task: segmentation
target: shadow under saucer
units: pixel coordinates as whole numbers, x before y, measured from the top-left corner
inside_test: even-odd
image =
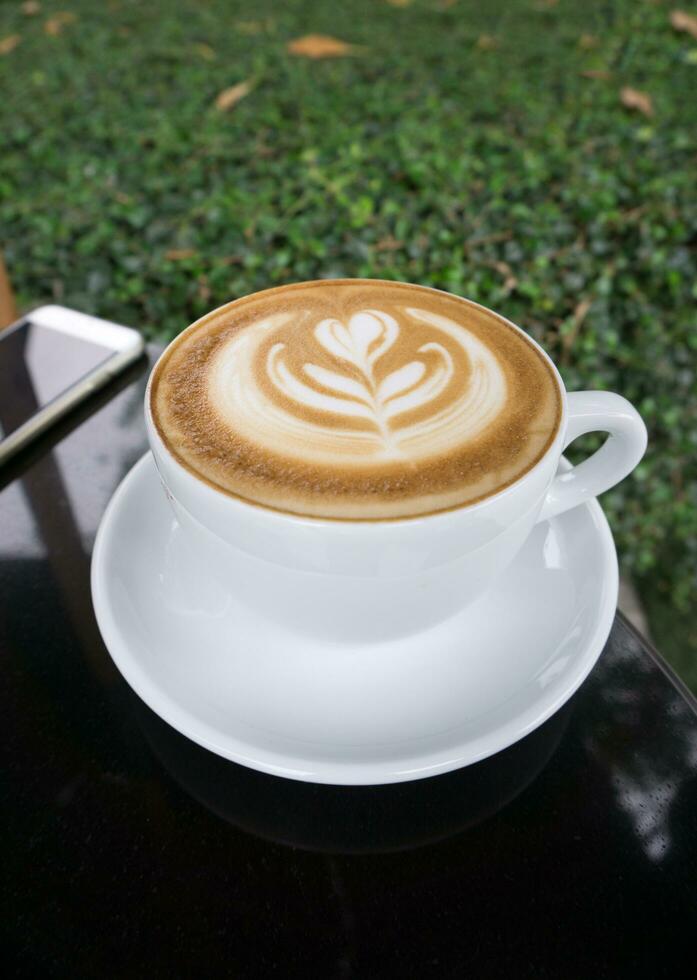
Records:
[[[385,785],[343,786],[302,782],[270,775],[229,761],[199,746],[172,728],[131,691],[131,699],[138,722],[156,757],[182,789],[212,812],[234,826],[259,837],[301,849],[330,853],[381,853],[418,847],[447,839],[497,813],[523,791],[543,769],[555,751],[570,719],[574,697],[548,720],[524,738],[491,757],[461,769],[425,779]]]

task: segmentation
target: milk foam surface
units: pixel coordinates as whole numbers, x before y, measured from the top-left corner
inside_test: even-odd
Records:
[[[428,288],[373,280],[328,280],[268,290],[221,307],[192,326],[172,344],[156,368],[151,389],[151,411],[161,437],[178,460],[213,486],[255,503],[309,516],[360,519],[409,517],[471,503],[506,487],[536,463],[554,439],[562,412],[559,388],[549,364],[523,334],[497,315],[467,301]]]

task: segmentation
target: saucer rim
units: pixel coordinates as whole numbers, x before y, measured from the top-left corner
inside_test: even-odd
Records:
[[[132,652],[113,614],[109,597],[110,589],[104,569],[118,515],[149,465],[158,471],[149,449],[131,468],[118,485],[101,519],[94,543],[90,576],[93,607],[103,641],[118,670],[135,693],[164,721],[192,741],[228,760],[271,775],[319,784],[342,785],[375,785],[399,783],[436,776],[488,758],[518,741],[540,726],[566,703],[578,689],[591,671],[603,649],[615,617],[619,584],[617,555],[610,527],[596,498],[579,505],[586,509],[596,533],[596,552],[604,581],[595,627],[568,680],[553,698],[548,698],[544,689],[516,717],[473,741],[480,747],[474,752],[469,741],[457,743],[447,752],[431,752],[432,761],[405,768],[405,763],[418,761],[407,752],[402,760],[361,762],[312,760],[312,768],[300,765],[293,758],[249,743],[219,731],[162,690]],[[568,469],[571,465],[562,456],[561,466]],[[552,520],[563,521],[566,515],[562,514]],[[168,506],[163,496],[161,506]]]

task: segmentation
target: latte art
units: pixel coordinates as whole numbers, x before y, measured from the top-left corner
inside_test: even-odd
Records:
[[[288,342],[276,339],[293,317],[289,312],[250,324],[221,349],[211,367],[210,398],[220,416],[235,430],[279,453],[296,455],[303,459],[349,464],[357,458],[375,461],[410,461],[439,454],[486,429],[506,403],[506,378],[494,355],[480,340],[451,320],[420,308],[405,308],[401,325],[393,315],[376,309],[359,310],[344,321],[330,317],[304,327],[310,335],[303,345],[308,360],[299,361],[288,348]],[[409,346],[408,329],[413,322],[431,327],[437,339]],[[386,370],[388,352],[401,346],[405,362]]]
[[[332,280],[270,290],[230,304],[201,319],[172,344],[156,368],[151,387],[152,418],[170,451],[197,475],[219,488],[253,502],[311,516],[366,519],[412,516],[473,502],[506,486],[537,462],[556,434],[560,416],[560,392],[550,366],[521,332],[482,307],[431,289],[378,281]]]

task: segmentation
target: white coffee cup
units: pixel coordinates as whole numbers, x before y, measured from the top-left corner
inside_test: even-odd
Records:
[[[188,547],[197,549],[218,589],[222,586],[236,600],[290,629],[335,642],[382,641],[424,630],[453,615],[486,591],[515,557],[535,525],[587,501],[621,481],[640,462],[648,439],[643,421],[631,404],[618,394],[598,391],[566,392],[561,377],[546,353],[536,345],[551,367],[561,391],[563,410],[555,440],[537,464],[514,483],[480,502],[424,516],[385,520],[338,520],[298,516],[256,505],[218,490],[180,465],[160,437],[152,420],[149,385],[144,399],[148,438],[161,479]],[[598,430],[610,434],[603,446],[577,466],[557,475],[561,452],[580,435]]]

